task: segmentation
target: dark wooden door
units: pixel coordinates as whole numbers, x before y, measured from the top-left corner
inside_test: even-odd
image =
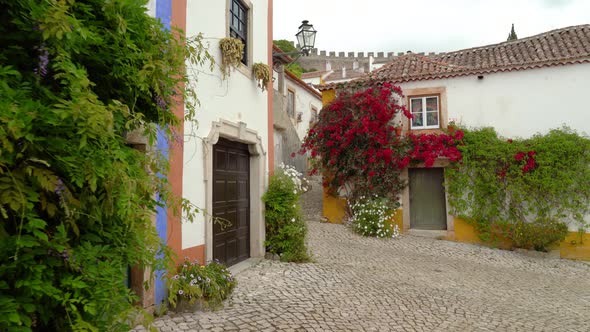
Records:
[[[430,230],[447,230],[446,215],[446,206],[444,182],[444,172],[442,168],[415,168],[409,170],[410,211],[410,222],[411,228]]]
[[[213,258],[219,260],[229,266],[233,265],[248,258],[250,251],[250,222],[249,167],[249,154],[247,145],[220,138],[218,143],[214,145],[213,158],[213,215],[214,219],[213,230]]]

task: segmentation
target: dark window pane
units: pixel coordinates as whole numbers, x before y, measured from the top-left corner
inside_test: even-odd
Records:
[[[438,126],[439,122],[438,121],[438,111],[434,112],[427,112],[427,126]]]
[[[418,112],[422,112],[422,99],[411,99],[411,112],[414,113]]]
[[[241,1],[237,0],[232,0],[232,3],[230,13],[230,35],[231,37],[240,39],[244,45],[244,52],[242,60],[242,63],[247,64],[248,45],[247,42],[248,41],[247,34],[247,25],[248,27],[247,16],[248,8],[243,5]]]
[[[412,127],[419,127],[424,126],[423,121],[423,113],[421,112],[415,112],[417,113],[413,113],[414,117],[412,120]]]
[[[430,98],[426,98],[426,105],[427,111],[438,111],[438,99],[435,97],[428,97]]]

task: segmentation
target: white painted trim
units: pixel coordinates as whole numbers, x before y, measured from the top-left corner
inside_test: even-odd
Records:
[[[212,220],[213,172],[213,147],[221,137],[248,145],[250,157],[250,257],[256,258],[264,257],[265,251],[264,243],[265,235],[264,205],[261,199],[265,189],[266,152],[264,149],[261,136],[254,130],[247,128],[247,124],[243,122],[234,123],[223,119],[213,122],[209,135],[203,140],[204,154],[204,169],[205,189],[206,209],[207,213],[205,219],[205,256],[207,261],[213,259],[213,229]]]
[[[440,99],[438,95],[430,95],[428,96],[418,96],[414,97],[410,96],[409,99],[409,103],[410,113],[415,114],[412,110],[412,100],[417,99],[421,100],[422,104],[422,109],[420,113],[422,113],[422,120],[423,126],[413,126],[413,122],[410,120],[411,128],[412,130],[417,129],[436,129],[441,128],[441,114]],[[426,98],[436,98],[437,104],[437,109],[436,113],[438,113],[437,120],[438,123],[435,125],[427,125],[428,113],[435,113],[433,112],[427,112],[427,105]]]

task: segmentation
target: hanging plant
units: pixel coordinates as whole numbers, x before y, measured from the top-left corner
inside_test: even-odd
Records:
[[[222,61],[221,66],[222,74],[224,79],[230,76],[231,70],[232,68],[236,68],[241,62],[243,57],[244,45],[241,40],[230,37],[220,39],[220,47],[222,55]]]
[[[264,91],[267,89],[268,81],[269,83],[271,75],[270,72],[270,68],[267,64],[261,63],[256,63],[254,64],[253,65],[253,71],[255,78],[258,82],[258,86]]]

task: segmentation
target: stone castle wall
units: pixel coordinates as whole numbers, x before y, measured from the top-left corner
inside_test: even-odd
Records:
[[[386,63],[391,61],[394,57],[406,54],[406,52],[350,52],[318,51],[318,49],[313,49],[309,56],[301,56],[297,61],[302,67],[308,70],[314,69],[322,71],[327,70],[339,70],[343,68],[355,70],[369,71],[369,64],[372,56],[372,63]],[[434,52],[428,53],[417,53],[423,55],[434,55]]]

